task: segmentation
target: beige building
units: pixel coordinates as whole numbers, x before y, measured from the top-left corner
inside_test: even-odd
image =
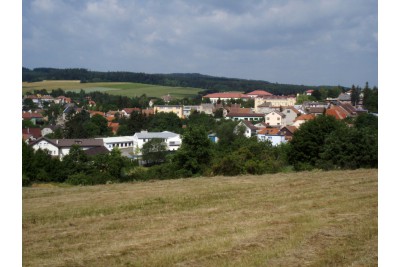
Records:
[[[179,105],[155,105],[154,108],[154,114],[161,112],[169,113],[171,112],[176,114],[179,118],[183,118],[183,107]]]
[[[254,103],[255,112],[258,113],[262,111],[259,111],[259,106],[264,106],[262,105],[266,104],[270,106],[270,108],[275,108],[287,106],[294,106],[296,102],[296,97],[294,96],[281,96],[269,95],[271,96],[267,96],[259,97],[255,98],[255,105]]]
[[[269,125],[270,126],[286,126],[286,124],[285,115],[282,113],[277,111],[273,111],[271,112],[266,114],[265,117],[265,123]]]

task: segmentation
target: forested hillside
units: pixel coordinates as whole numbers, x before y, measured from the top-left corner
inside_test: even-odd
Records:
[[[310,86],[272,83],[265,81],[240,79],[232,78],[217,77],[193,73],[179,74],[152,74],[129,72],[105,72],[91,71],[81,68],[66,69],[44,68],[36,68],[32,70],[27,68],[22,68],[22,81],[27,82],[32,82],[46,80],[79,80],[83,83],[96,82],[131,82],[160,85],[169,86],[190,87],[207,89],[204,94],[220,91],[240,91],[249,92],[253,90],[265,90],[277,95],[282,94],[292,94],[302,93],[306,90],[311,89],[332,88],[337,86]]]

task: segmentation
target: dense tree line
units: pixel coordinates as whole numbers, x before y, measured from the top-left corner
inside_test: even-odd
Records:
[[[104,183],[108,181],[127,181],[157,179],[167,179],[198,176],[255,174],[274,173],[294,169],[295,171],[310,170],[317,168],[326,170],[337,169],[378,168],[378,120],[376,116],[369,114],[363,114],[354,119],[345,122],[337,120],[333,117],[322,115],[301,125],[294,134],[291,142],[277,146],[272,146],[270,142],[259,142],[256,137],[246,138],[243,134],[244,129],[238,128],[236,123],[232,121],[221,121],[210,124],[205,114],[194,114],[192,123],[190,118],[185,122],[187,127],[182,132],[182,147],[174,153],[166,153],[165,146],[161,140],[155,140],[145,145],[143,158],[151,167],[144,168],[133,165],[116,150],[109,154],[89,157],[77,147],[73,147],[69,155],[65,156],[63,161],[52,158],[45,152],[40,150],[33,152],[32,148],[23,143],[23,181],[25,185],[31,182],[65,182],[73,184],[89,184]],[[212,144],[207,135],[211,132],[215,132],[219,138],[219,142]]]
[[[22,80],[26,82],[32,82],[46,80],[79,80],[83,83],[92,82],[131,82],[160,85],[168,86],[189,87],[207,89],[204,93],[224,91],[242,91],[249,92],[255,90],[265,90],[277,95],[283,94],[285,95],[301,93],[309,89],[315,89],[330,88],[330,86],[311,86],[273,83],[265,81],[218,77],[194,73],[178,74],[152,74],[128,72],[105,72],[91,71],[81,68],[71,69],[37,68],[31,70],[27,68],[22,68]]]
[[[113,150],[108,154],[101,154],[94,156],[87,156],[79,146],[73,144],[69,154],[64,157],[61,162],[58,158],[54,158],[45,151],[40,149],[35,152],[32,147],[22,141],[22,182],[24,186],[28,186],[33,182],[50,182],[67,183],[77,185],[81,184],[84,185],[103,184],[107,182],[122,182],[127,180],[126,172],[134,166],[126,157],[121,156],[121,154],[117,149]]]

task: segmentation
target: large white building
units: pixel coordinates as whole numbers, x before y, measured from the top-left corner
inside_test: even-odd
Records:
[[[102,139],[106,148],[111,151],[112,149],[116,147],[121,149],[122,148],[133,148],[133,136],[119,136],[117,137],[111,137],[99,138],[97,139]]]
[[[141,152],[139,152],[142,148],[144,144],[153,139],[161,139],[166,143],[167,149],[167,150],[172,151],[176,150],[181,146],[182,142],[182,140],[180,134],[178,134],[171,132],[167,131],[159,132],[152,132],[142,131],[134,134],[133,139],[133,149],[135,154]]]

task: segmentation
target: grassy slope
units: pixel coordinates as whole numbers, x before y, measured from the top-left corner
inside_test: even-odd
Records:
[[[135,83],[118,83],[114,82],[106,83],[81,83],[78,81],[45,81],[30,83],[23,82],[23,93],[37,89],[45,89],[49,91],[60,88],[64,90],[77,91],[81,89],[85,90],[85,92],[97,91],[106,92],[110,94],[126,96],[131,97],[138,96],[145,94],[148,96],[159,97],[168,94],[177,98],[190,97],[195,95],[203,89],[194,88],[174,87],[154,85]]]
[[[238,266],[377,266],[377,170],[354,170],[356,171],[309,172],[255,176],[201,178],[85,187],[57,188],[23,188],[23,266]]]

